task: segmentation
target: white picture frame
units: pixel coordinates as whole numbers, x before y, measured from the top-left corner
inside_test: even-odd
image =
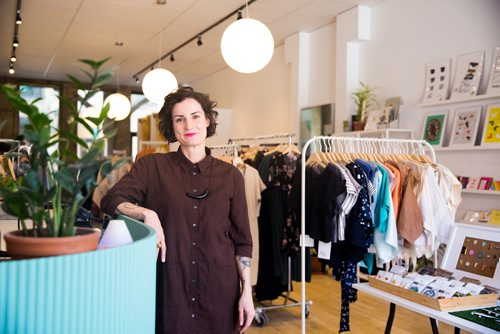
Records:
[[[462,148],[473,147],[476,141],[480,121],[482,108],[481,106],[470,106],[456,109],[454,114],[452,128],[450,132],[450,139],[449,146],[452,147]]]
[[[422,100],[422,104],[428,103],[432,103],[446,100],[448,97],[448,93],[450,82],[450,69],[451,59],[447,59],[437,60],[425,64],[425,83],[424,94]]]
[[[382,114],[382,110],[376,109],[378,110],[373,109],[368,111],[367,116],[366,122],[364,130],[366,131],[369,130],[377,130],[378,128],[379,121]]]
[[[500,103],[498,104],[492,104],[487,106],[485,112],[483,128],[481,140],[481,146],[486,147],[491,147],[500,148]]]
[[[492,57],[492,64],[491,62],[489,77],[486,95],[500,95],[500,46],[496,46],[493,50]]]
[[[445,133],[448,115],[448,110],[438,110],[429,112],[425,115],[422,127],[421,135],[421,139],[426,140],[431,146],[441,147],[443,144]]]
[[[464,277],[468,277],[476,279],[480,281],[482,285],[488,285],[496,288],[500,288],[500,264],[497,264],[493,277],[488,277],[457,269],[457,263],[464,244],[465,238],[473,238],[487,240],[495,242],[500,242],[500,228],[491,226],[471,224],[455,223],[446,250],[441,266],[441,268],[452,272],[456,280],[459,280]]]
[[[480,82],[482,76],[484,60],[484,50],[477,51],[458,56],[457,59],[454,82],[450,100],[458,100],[468,98],[477,95]]]

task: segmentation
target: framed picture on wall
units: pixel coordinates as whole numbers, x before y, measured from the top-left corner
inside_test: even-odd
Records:
[[[471,147],[475,145],[481,113],[481,106],[470,106],[472,107],[460,108],[456,110],[453,118],[453,122],[450,140],[450,146],[462,147]]]
[[[367,117],[365,126],[364,131],[371,130],[377,130],[380,119],[382,115],[382,110],[376,109],[378,110],[371,110],[367,111]]]
[[[446,248],[446,251],[440,268],[453,272],[456,280],[467,277],[479,280],[482,285],[489,285],[495,287],[499,287],[500,277],[500,265],[498,258],[500,255],[500,235],[497,228],[489,226],[483,226],[458,223],[454,224],[452,233]]]
[[[484,126],[481,144],[484,146],[500,147],[500,104],[491,105],[487,106],[486,114],[485,115]]]
[[[425,84],[424,95],[421,103],[429,103],[446,100],[448,96],[448,91],[450,79],[450,67],[451,59],[445,59],[441,60],[438,60],[425,64]]]
[[[487,95],[496,95],[500,94],[500,46],[496,46],[493,50],[492,60],[487,89]]]
[[[461,99],[477,95],[479,85],[483,70],[484,56],[484,50],[474,52],[458,56],[453,88],[451,95],[451,100]]]
[[[435,111],[427,113],[424,119],[423,127],[422,132],[422,139],[427,141],[431,145],[438,146],[442,146],[447,119],[448,110],[442,110],[440,111]]]

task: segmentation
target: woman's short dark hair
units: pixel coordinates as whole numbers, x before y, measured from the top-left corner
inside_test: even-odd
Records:
[[[207,128],[207,137],[213,136],[216,132],[216,127],[217,125],[216,120],[218,115],[217,111],[213,109],[217,105],[215,101],[210,100],[209,95],[195,91],[190,87],[182,87],[166,96],[165,101],[158,115],[159,117],[159,128],[160,132],[168,142],[176,142],[177,140],[174,133],[172,116],[172,112],[175,105],[176,104],[183,101],[188,98],[191,98],[197,101],[201,106],[204,112],[205,116],[209,121],[209,125]]]

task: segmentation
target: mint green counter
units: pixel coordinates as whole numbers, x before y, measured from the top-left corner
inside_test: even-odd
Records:
[[[115,248],[71,255],[28,260],[8,261],[0,262],[0,333],[10,334],[37,333],[55,334],[138,333],[154,333],[155,323],[156,257],[155,236],[153,230],[142,223],[126,217],[120,216],[126,223],[134,240],[132,244]]]

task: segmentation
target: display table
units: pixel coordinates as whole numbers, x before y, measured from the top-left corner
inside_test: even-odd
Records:
[[[142,223],[124,216],[119,216],[125,221],[134,241],[130,244],[114,248],[70,255],[27,260],[4,261],[0,262],[0,333],[33,333],[60,334],[70,333],[74,334],[99,333],[155,333],[156,257],[156,240],[154,230]]]
[[[430,324],[432,327],[433,333],[438,333],[436,321],[441,321],[446,323],[455,327],[455,333],[459,333],[461,328],[472,333],[497,333],[496,331],[467,320],[451,315],[446,312],[436,310],[422,305],[370,286],[369,283],[357,283],[352,286],[358,290],[383,300],[390,302],[390,312],[385,331],[386,334],[390,333],[395,312],[396,304],[414,312],[421,314],[430,318]]]

